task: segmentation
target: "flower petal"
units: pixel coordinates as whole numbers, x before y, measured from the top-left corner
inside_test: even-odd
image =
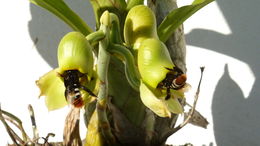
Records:
[[[157,115],[161,117],[171,117],[171,113],[170,112],[167,108],[167,107],[163,102],[163,101],[158,98],[157,97],[154,93],[155,92],[152,92],[141,80],[140,91],[140,95],[141,99],[145,106],[146,106],[151,110]]]
[[[45,96],[45,103],[48,109],[49,110],[53,110],[61,108],[68,104],[66,100],[64,95],[65,89],[63,81],[59,78],[57,73],[58,69],[57,67],[56,69],[52,70],[41,77],[40,78],[36,83],[40,89],[40,96]]]
[[[177,98],[174,98],[172,97],[167,100],[163,100],[164,103],[167,107],[170,112],[177,114],[179,114],[183,112],[183,108],[181,104],[179,102]]]

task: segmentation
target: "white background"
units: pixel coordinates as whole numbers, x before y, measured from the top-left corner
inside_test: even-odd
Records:
[[[208,120],[210,124],[207,129],[204,129],[189,125],[168,139],[167,143],[172,144],[183,144],[189,142],[197,146],[206,145],[259,145],[260,134],[260,115],[258,106],[260,102],[259,95],[260,83],[259,85],[260,68],[259,59],[260,51],[259,36],[260,32],[259,11],[260,1],[256,0],[249,1],[239,0],[234,1],[230,0],[217,0],[201,10],[185,22],[185,30],[187,45],[187,57],[188,81],[193,87],[187,96],[187,100],[191,102],[199,79],[200,73],[199,66],[205,66],[206,68],[197,108]],[[44,104],[44,99],[38,99],[39,91],[35,84],[35,80],[53,68],[57,67],[56,54],[56,49],[59,41],[63,35],[70,31],[69,27],[51,14],[29,3],[29,1],[23,1],[3,1],[0,10],[1,45],[0,50],[0,98],[1,108],[10,112],[17,116],[22,120],[26,131],[31,137],[32,133],[29,114],[27,108],[29,102],[34,107],[38,128],[41,136],[45,137],[50,132],[55,133],[56,137],[49,139],[52,141],[61,141],[63,129],[64,120],[69,108],[67,107],[49,113]],[[88,23],[93,29],[94,25],[94,18],[92,13],[92,9],[89,3],[82,0],[76,0],[72,1],[66,0],[71,8],[77,11]],[[0,146],[4,145],[11,141],[1,122],[0,125]],[[191,0],[180,1],[180,5],[190,4]],[[80,124],[84,130],[81,131],[82,138],[85,134],[85,130],[83,122]],[[33,41],[37,38],[38,41],[35,47]]]

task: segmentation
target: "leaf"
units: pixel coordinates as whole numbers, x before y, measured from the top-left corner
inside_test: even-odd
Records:
[[[127,10],[129,10],[133,7],[137,5],[143,5],[144,4],[144,0],[128,0],[127,3]]]
[[[91,33],[92,31],[90,27],[73,11],[69,8],[63,0],[30,0],[30,2],[43,8],[51,12],[55,15],[61,19],[70,26],[73,30],[78,31],[85,35],[85,36]]]
[[[95,16],[97,28],[99,28],[99,19],[101,15],[102,15],[104,11],[108,10],[110,13],[114,13],[118,16],[121,17],[119,16],[124,16],[123,13],[124,12],[126,8],[126,4],[125,0],[90,0],[90,1],[92,5]],[[119,19],[121,19],[120,17]]]
[[[159,26],[158,29],[158,35],[161,41],[166,42],[168,39],[181,24],[196,12],[208,4],[214,1],[215,0],[194,0],[192,4],[190,5],[184,6],[177,9],[175,9],[172,11],[167,15]]]

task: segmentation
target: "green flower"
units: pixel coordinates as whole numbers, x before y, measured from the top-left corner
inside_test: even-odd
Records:
[[[178,98],[184,98],[184,90],[182,90],[186,88],[186,75],[182,73],[182,71],[176,67],[173,63],[171,59],[168,51],[165,45],[159,40],[154,38],[150,38],[142,41],[138,50],[138,67],[141,77],[140,94],[142,102],[156,114],[162,117],[170,117],[172,113],[178,114],[183,112],[183,109],[181,105],[178,100]]]
[[[45,102],[48,110],[54,110],[63,107],[69,103],[72,104],[79,104],[79,101],[81,106],[92,101],[94,98],[91,96],[89,96],[89,92],[85,89],[92,91],[96,88],[97,76],[93,70],[93,66],[94,62],[93,59],[92,48],[86,39],[85,36],[78,32],[70,32],[61,39],[58,49],[58,61],[59,67],[47,73],[39,79],[36,83],[40,89],[41,93],[40,96],[45,96]],[[70,78],[66,79],[66,83],[64,77],[66,71],[71,71],[71,70],[78,73],[78,78],[74,78],[70,82]],[[65,95],[69,96],[69,97],[65,97]],[[74,95],[70,96],[69,95]]]

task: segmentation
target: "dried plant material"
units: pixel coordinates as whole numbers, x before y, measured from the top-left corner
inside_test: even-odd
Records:
[[[190,110],[187,114],[187,115],[184,121],[179,125],[170,131],[168,132],[167,136],[169,136],[175,133],[181,129],[186,125],[187,125],[192,117],[193,117],[195,110],[198,99],[199,96],[201,83],[203,75],[204,69],[206,67],[200,67],[201,72],[201,76],[199,81],[196,93],[194,97],[194,100],[193,105]],[[167,139],[166,137],[165,141]]]
[[[63,136],[63,145],[66,146],[82,146],[82,144],[79,132],[79,127],[80,109],[78,108],[71,108],[71,110],[68,114],[65,121],[65,124]]]
[[[192,117],[190,119],[188,123],[193,124],[193,125],[201,127],[206,129],[208,124],[209,124],[209,123],[206,118],[199,113],[199,112],[195,110]],[[186,119],[188,117],[188,113],[185,113],[184,115],[184,119]]]
[[[12,114],[8,112],[1,109],[1,106],[0,109],[0,119],[5,127],[7,132],[9,135],[13,143],[14,144],[8,144],[8,146],[29,145],[53,146],[61,146],[65,145],[61,142],[48,142],[50,137],[54,137],[56,135],[52,133],[48,133],[46,137],[39,137],[39,134],[36,125],[35,117],[32,106],[30,105],[28,106],[32,124],[33,130],[33,138],[30,138],[25,131],[23,127],[22,122],[19,118]],[[75,120],[78,114],[79,116],[79,111],[73,111],[73,109],[70,113],[71,116],[73,117],[69,116],[66,118],[71,122],[75,121],[74,118]],[[74,134],[76,130],[74,129],[80,130],[76,128],[80,126],[77,126],[78,122],[75,124],[72,123],[68,125],[72,126],[66,130],[69,132],[73,131],[71,135],[75,135],[74,137],[78,135],[76,134]],[[22,136],[22,138],[11,128],[7,122],[9,122],[18,128],[19,132],[21,132]],[[81,144],[81,141],[80,144],[76,143],[74,144],[77,145],[77,146]],[[73,140],[76,139],[75,137]]]
[[[36,141],[37,142],[39,138],[39,135],[36,123],[34,112],[33,108],[29,103],[28,108],[31,120],[33,132],[33,141]]]
[[[27,142],[27,135],[23,129],[22,122],[17,117],[12,114],[2,110],[0,105],[0,120],[1,120],[3,124],[6,129],[7,132],[15,145],[20,145],[18,144],[25,145]],[[6,121],[7,120],[17,127],[21,132],[23,136],[23,139],[18,136],[15,132],[8,124]]]
[[[197,110],[195,110],[197,102],[199,96],[201,83],[203,75],[204,69],[206,67],[200,67],[201,72],[201,76],[199,81],[196,93],[194,99],[193,105],[192,107],[187,115],[187,116],[183,123],[178,126],[175,128],[176,130],[174,133],[181,129],[183,127],[187,124],[188,124],[188,123],[193,116],[195,111]]]

